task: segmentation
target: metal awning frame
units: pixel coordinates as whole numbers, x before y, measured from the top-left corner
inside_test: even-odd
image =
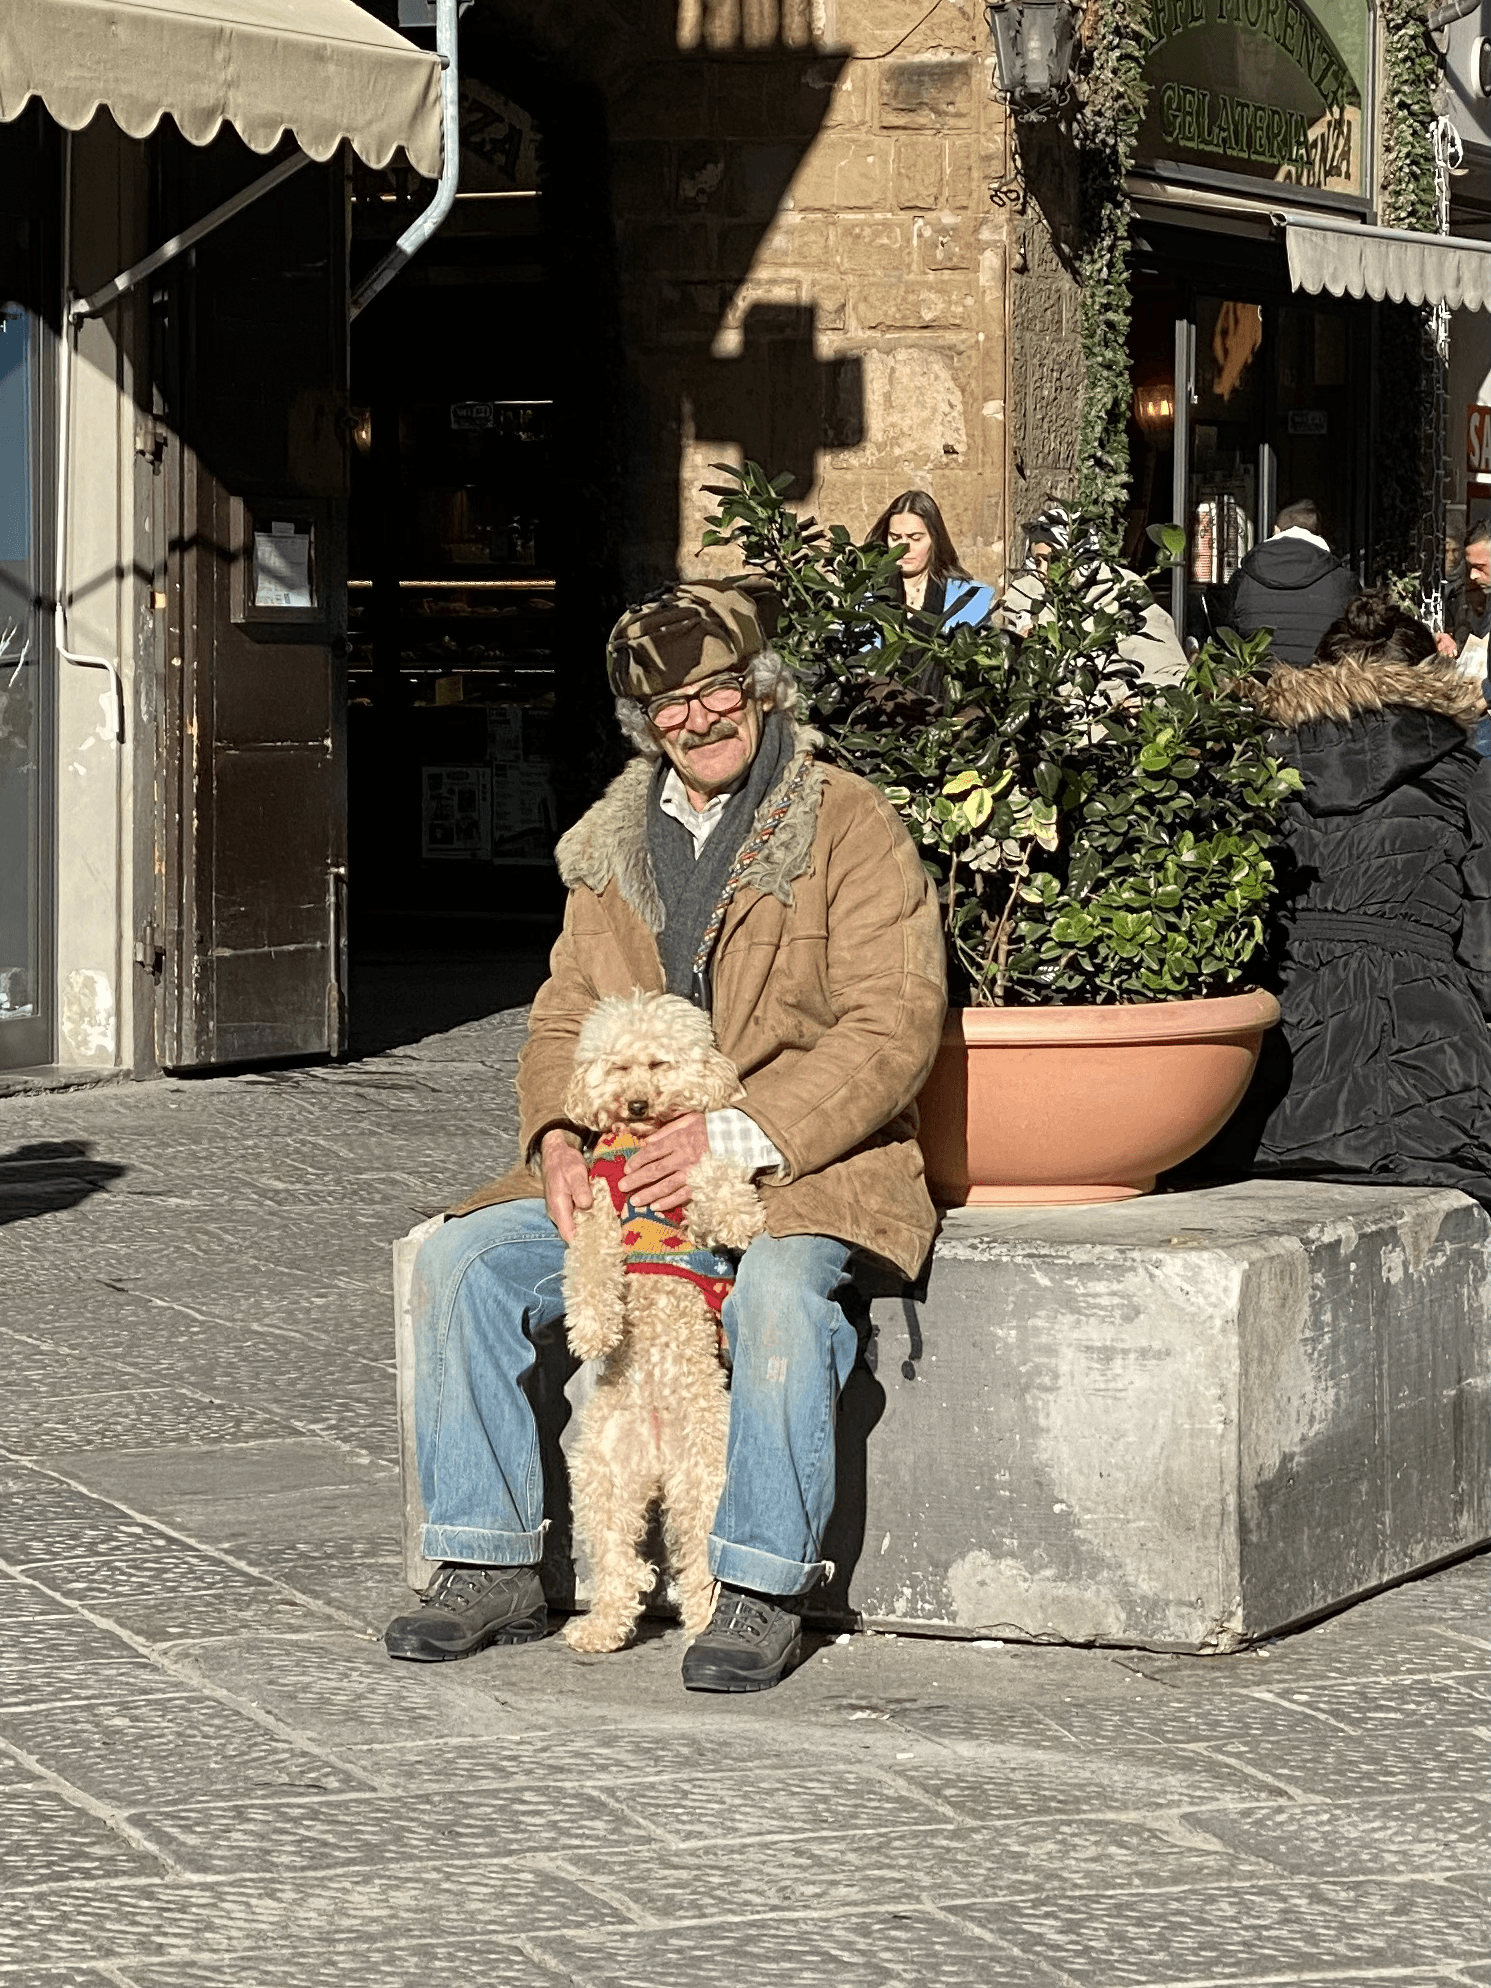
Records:
[[[1319,232],[1328,232],[1359,239],[1377,239],[1390,243],[1421,247],[1431,245],[1458,250],[1468,249],[1491,257],[1491,241],[1424,231],[1372,226],[1326,216],[1273,210],[1268,218],[1276,228],[1294,227]]]
[[[88,296],[68,302],[67,315],[72,322],[97,316],[170,261],[191,248],[311,162],[309,155],[298,151],[245,188]],[[70,148],[72,134],[68,133],[67,142]]]
[[[78,652],[69,647],[67,613],[67,567],[73,355],[79,326],[84,320],[98,317],[155,273],[311,163],[309,155],[298,151],[85,298],[75,298],[65,287],[58,370],[56,509],[54,540],[53,638],[56,655],[70,665],[106,670],[114,693],[114,743],[125,742],[127,702],[119,659]],[[66,285],[71,228],[73,132],[64,131],[63,206],[64,279]]]
[[[1491,310],[1491,241],[1431,232],[1369,226],[1332,218],[1299,215],[1276,210],[1269,217],[1274,227],[1287,237],[1291,229],[1300,234],[1330,234],[1354,242],[1377,242],[1418,252],[1439,249],[1459,254],[1468,252],[1486,262],[1486,287],[1479,296],[1464,298],[1456,308]],[[1424,302],[1431,306],[1443,302],[1443,298],[1425,297]],[[1294,282],[1295,289],[1304,289],[1303,285]],[[1304,294],[1319,294],[1317,289]]]
[[[361,282],[349,302],[349,317],[356,317],[433,235],[452,207],[459,183],[459,90],[458,17],[470,0],[436,0],[437,52],[441,67],[442,123],[442,167],[436,190],[428,206],[383,259]],[[169,262],[191,248],[312,162],[308,154],[299,150],[85,298],[68,300],[67,316],[71,323],[97,316]]]
[[[55,652],[60,659],[74,666],[103,669],[109,674],[114,694],[114,742],[125,742],[127,701],[119,659],[74,651],[69,646],[67,616],[67,560],[73,347],[82,321],[97,318],[167,264],[179,257],[311,163],[310,155],[299,150],[86,297],[76,298],[65,288],[58,372],[58,441],[53,608]],[[451,209],[459,182],[459,92],[458,25],[461,0],[437,0],[437,48],[442,68],[442,171],[430,204],[359,286],[349,302],[349,318],[357,316],[431,237]],[[64,286],[68,275],[67,246],[71,238],[73,132],[66,130],[64,141],[63,204]]]

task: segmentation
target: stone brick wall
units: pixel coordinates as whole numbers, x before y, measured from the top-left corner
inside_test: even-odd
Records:
[[[1075,152],[1057,126],[1024,126],[1020,135],[1022,202],[1018,214],[1009,295],[1010,341],[1014,358],[1008,408],[1011,515],[1015,558],[1023,552],[1018,529],[1053,497],[1073,498],[1077,491],[1083,363],[1080,342],[1080,291],[1072,268],[1077,232],[1078,191]]]
[[[1075,466],[1075,411],[1080,378],[1073,295],[1045,217],[992,203],[989,190],[1014,170],[1011,125],[992,94],[990,38],[977,0],[641,0],[626,20],[591,0],[479,0],[476,19],[502,51],[537,50],[540,66],[573,74],[605,115],[609,184],[592,190],[608,206],[614,238],[619,377],[608,390],[621,398],[620,569],[628,591],[724,563],[698,551],[712,462],[752,459],[795,476],[794,500],[859,532],[908,485],[931,489],[972,572],[994,582],[1004,574],[1013,505],[1010,431],[1018,436],[1023,481],[1068,488]],[[567,139],[551,88],[542,149],[551,162]],[[1012,312],[1025,349],[1011,366]],[[523,100],[510,73],[500,85]]]
[[[679,395],[679,555],[689,566],[706,567],[709,559],[691,558],[709,502],[698,493],[711,461],[755,455],[797,475],[796,491],[819,514],[863,531],[897,492],[914,485],[932,490],[971,571],[996,580],[1004,567],[1006,531],[1006,287],[1010,223],[990,205],[987,184],[1005,171],[1006,119],[990,93],[986,30],[977,5],[891,5],[888,0],[838,0],[820,42],[836,50],[803,73],[822,115],[784,185],[748,266],[735,273],[697,386]],[[723,160],[747,141],[719,90],[711,142]],[[763,387],[799,397],[769,420],[750,404]]]

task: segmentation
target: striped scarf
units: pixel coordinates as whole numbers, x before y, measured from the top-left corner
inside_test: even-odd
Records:
[[[661,810],[660,797],[669,764],[665,757],[653,779],[648,802],[648,850],[665,917],[657,941],[669,992],[688,999],[707,1013],[711,1011],[710,962],[727,910],[738,888],[803,787],[808,761],[783,782],[795,752],[795,731],[782,712],[772,711],[764,719],[760,741],[744,785],[731,797],[711,835],[697,854],[688,830]]]

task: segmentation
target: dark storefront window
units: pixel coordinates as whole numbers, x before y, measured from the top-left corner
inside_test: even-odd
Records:
[[[1128,562],[1141,567],[1149,556],[1148,526],[1181,521],[1187,530],[1186,567],[1160,583],[1183,631],[1199,639],[1216,631],[1226,585],[1249,550],[1270,532],[1279,506],[1308,496],[1319,507],[1323,535],[1361,573],[1372,559],[1371,497],[1373,305],[1292,294],[1275,247],[1159,228],[1145,230],[1139,241],[1130,347],[1134,384],[1130,436],[1133,477],[1123,545]]]
[[[581,387],[559,358],[566,329],[557,305],[556,253],[538,190],[538,125],[530,112],[476,76],[470,49],[461,84],[462,189],[453,212],[415,265],[353,325],[352,393],[363,414],[351,466],[349,706],[351,860],[360,930],[391,934],[410,922],[548,920],[558,908],[552,854],[558,829],[553,740],[560,690],[565,581],[577,539],[596,527],[575,498],[589,478],[561,448],[567,397]],[[398,176],[359,168],[353,184],[353,256],[367,267],[412,215]]]
[[[1364,108],[1369,102],[1370,7],[1362,0],[1153,0],[1153,41],[1147,61],[1149,96],[1137,147],[1140,161],[1174,169],[1187,178],[1266,181],[1355,200],[1366,197]]]

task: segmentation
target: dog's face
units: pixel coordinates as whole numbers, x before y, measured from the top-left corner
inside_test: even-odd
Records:
[[[670,995],[638,994],[599,1001],[582,1026],[576,1050],[575,1070],[565,1101],[566,1114],[576,1123],[598,1130],[625,1125],[644,1135],[685,1112],[718,1109],[742,1095],[734,1067],[717,1051],[707,1016],[684,999]]]

